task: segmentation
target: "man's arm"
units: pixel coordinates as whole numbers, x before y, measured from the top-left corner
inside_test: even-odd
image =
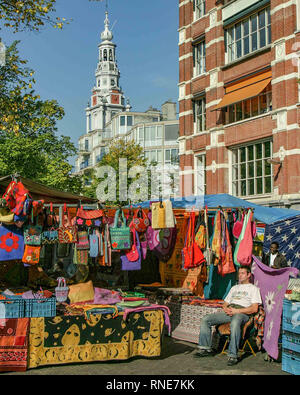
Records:
[[[258,309],[259,303],[255,303],[251,305],[251,306],[243,308],[230,308],[231,312],[230,316],[231,315],[238,314],[245,314],[249,315],[257,313]]]

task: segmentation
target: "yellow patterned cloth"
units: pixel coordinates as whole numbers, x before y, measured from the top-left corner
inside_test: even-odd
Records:
[[[130,314],[125,323],[122,312],[116,318],[112,318],[112,314],[103,314],[91,315],[87,321],[84,316],[60,316],[49,318],[31,318],[30,323],[29,346],[29,357],[28,368],[33,368],[44,365],[50,365],[85,362],[115,360],[125,360],[134,356],[155,357],[161,354],[161,336],[164,325],[164,317],[162,310],[149,310]]]

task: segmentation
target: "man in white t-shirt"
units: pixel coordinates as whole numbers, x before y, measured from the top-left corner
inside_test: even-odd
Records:
[[[223,308],[223,312],[215,313],[206,315],[201,322],[198,351],[194,356],[199,357],[214,355],[214,352],[211,347],[211,327],[217,325],[230,322],[230,327],[231,331],[228,356],[229,357],[227,365],[232,366],[238,362],[238,353],[242,326],[249,320],[249,316],[256,313],[258,311],[258,307],[262,302],[259,288],[250,282],[251,274],[251,268],[248,266],[241,266],[238,271],[239,284],[232,287],[224,300]]]

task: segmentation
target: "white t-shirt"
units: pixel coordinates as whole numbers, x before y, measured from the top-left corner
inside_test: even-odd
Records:
[[[275,258],[276,258],[277,254],[278,253],[274,254],[271,253],[270,256],[270,267],[273,267]]]
[[[228,303],[231,304],[236,304],[245,307],[249,307],[253,304],[256,303],[261,304],[262,302],[259,288],[254,285],[251,283],[247,284],[238,284],[232,287],[224,300]]]

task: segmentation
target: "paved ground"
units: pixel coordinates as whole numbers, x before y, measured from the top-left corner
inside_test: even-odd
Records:
[[[31,369],[25,372],[17,372],[1,373],[0,376],[7,375],[106,375],[110,376],[114,375],[174,375],[178,376],[183,375],[189,375],[193,376],[204,375],[290,375],[281,369],[281,363],[274,362],[270,363],[264,361],[264,354],[259,352],[255,356],[246,354],[240,363],[232,367],[227,367],[227,356],[218,354],[212,357],[208,357],[200,359],[195,359],[192,355],[195,351],[196,344],[181,341],[165,336],[161,356],[152,359],[146,358],[133,358],[129,360],[123,361],[96,362],[92,363],[74,364],[46,367]]]

